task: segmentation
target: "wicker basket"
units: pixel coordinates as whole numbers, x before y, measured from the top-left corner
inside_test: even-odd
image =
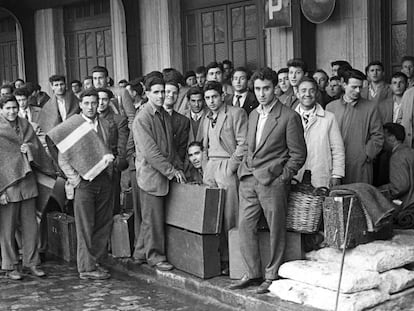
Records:
[[[303,233],[314,233],[318,231],[321,219],[323,202],[329,190],[326,188],[319,188],[315,189],[311,192],[305,191],[298,189],[297,185],[292,185],[292,189],[289,194],[288,201],[288,207],[286,219],[286,226],[288,230]]]

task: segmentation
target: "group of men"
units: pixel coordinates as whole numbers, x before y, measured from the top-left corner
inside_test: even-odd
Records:
[[[12,209],[10,189],[30,178],[37,169],[50,174],[50,166],[40,165],[34,159],[45,156],[43,149],[33,149],[31,145],[44,146],[53,159],[56,171],[67,179],[67,189],[74,189],[74,210],[78,241],[77,260],[80,279],[107,279],[111,274],[99,264],[106,254],[114,210],[119,208],[120,173],[128,167],[133,191],[136,239],[133,259],[138,263],[146,263],[160,270],[174,269],[166,257],[164,223],[165,206],[171,180],[180,183],[191,182],[225,189],[225,198],[222,236],[220,247],[223,274],[228,274],[228,231],[237,226],[239,230],[241,254],[247,270],[245,276],[230,288],[239,289],[258,284],[257,293],[265,293],[273,280],[277,279],[286,243],[285,219],[289,186],[293,176],[301,180],[304,170],[312,171],[312,184],[316,187],[330,187],[344,183],[362,182],[372,184],[377,181],[405,206],[412,204],[412,172],[414,157],[411,144],[414,92],[412,88],[405,92],[413,80],[414,58],[407,57],[403,62],[403,72],[393,74],[390,85],[385,83],[384,66],[379,62],[371,62],[367,67],[368,85],[364,86],[367,77],[344,61],[333,62],[331,79],[323,70],[316,70],[311,78],[304,61],[300,59],[288,60],[287,67],[276,72],[267,67],[252,74],[244,67],[231,68],[226,77],[222,64],[215,62],[195,70],[195,79],[189,79],[171,67],[160,72],[154,71],[122,88],[110,88],[107,69],[97,66],[92,71],[93,88],[78,92],[79,98],[66,89],[64,76],[50,77],[53,94],[34,119],[35,112],[24,113],[23,92],[15,91],[15,96],[8,95],[0,100],[2,123],[10,135],[18,136],[14,156],[25,160],[27,172],[24,177],[11,175],[12,182],[0,188],[0,203]],[[265,276],[261,274],[257,227],[261,213],[266,218],[270,233],[270,259],[265,268]],[[5,241],[13,235],[15,226],[3,234],[1,225],[2,265],[16,280],[22,276],[14,267],[17,257]],[[36,258],[30,262],[24,259],[24,263],[40,276]],[[27,140],[18,129],[27,127],[32,122],[33,127]],[[29,197],[19,197],[20,210],[26,201],[36,196],[34,191]],[[406,172],[403,182],[397,174],[396,166]],[[386,176],[379,174],[389,162],[391,168]],[[24,216],[20,212],[20,225],[25,231]],[[23,235],[23,245],[34,244]],[[2,212],[8,209],[1,207],[0,222],[5,222]]]

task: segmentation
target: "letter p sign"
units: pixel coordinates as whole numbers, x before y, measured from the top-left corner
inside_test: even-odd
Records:
[[[278,27],[291,27],[291,0],[263,0],[265,14],[264,15],[265,24],[265,28]]]
[[[272,20],[273,18],[274,12],[280,12],[282,9],[282,0],[266,0],[268,1],[268,5],[269,9],[268,10],[269,16],[269,20]]]

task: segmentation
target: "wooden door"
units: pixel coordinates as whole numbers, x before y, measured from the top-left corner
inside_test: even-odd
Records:
[[[111,27],[110,10],[109,0],[95,0],[81,3],[64,8],[65,45],[66,53],[66,64],[68,81],[75,79],[81,80],[86,76],[91,74],[91,69],[97,65],[105,66],[111,74],[113,71],[112,41]]]
[[[16,27],[16,23],[13,17],[9,16],[0,19],[0,83],[10,83],[18,78],[18,67],[17,44]]]

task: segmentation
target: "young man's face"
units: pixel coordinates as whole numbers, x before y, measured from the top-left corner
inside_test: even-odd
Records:
[[[204,101],[202,95],[203,94],[194,94],[192,95],[191,95],[189,100],[190,104],[190,108],[193,113],[199,113],[203,108]]]
[[[272,81],[265,79],[266,80],[256,79],[254,82],[254,91],[259,104],[266,106],[270,104],[273,100],[275,96],[275,86],[274,86]]]
[[[97,96],[93,95],[89,96],[84,96],[79,104],[82,111],[83,115],[91,119],[93,119],[96,117],[98,104],[98,100]]]
[[[341,94],[342,90],[341,85],[339,80],[332,80],[329,82],[330,96],[335,97],[339,96]]]
[[[83,86],[85,90],[93,88],[93,84],[92,79],[85,79],[83,85]]]
[[[202,161],[203,157],[202,151],[200,147],[201,146],[190,146],[188,150],[188,157],[190,162],[196,169],[200,169],[202,165]]]
[[[203,73],[196,73],[196,77],[197,85],[202,88],[202,86],[203,88],[206,81],[206,75]]]
[[[22,88],[24,86],[24,82],[20,80],[17,80],[14,85],[16,89],[18,88]]]
[[[170,84],[166,84],[165,87],[165,96],[164,105],[169,108],[173,108],[173,107],[176,102],[178,98],[178,92],[179,92],[178,88],[174,85]]]
[[[358,100],[360,97],[360,93],[363,85],[363,81],[358,79],[352,78],[351,77],[348,81],[348,83],[345,82],[343,83],[344,87],[345,95],[352,100]]]
[[[207,105],[211,111],[215,112],[219,111],[219,110],[223,104],[223,100],[221,95],[215,90],[207,90],[204,94],[204,98]]]
[[[0,96],[3,97],[7,95],[12,95],[12,90],[9,88],[8,87],[0,89]]]
[[[328,84],[328,78],[324,73],[320,72],[317,72],[313,74],[313,79],[317,82],[319,90],[324,92],[326,87]]]
[[[381,66],[377,65],[371,65],[368,69],[367,73],[368,79],[369,81],[374,82],[379,82],[383,80],[384,76],[384,72]]]
[[[338,70],[340,66],[339,65],[335,65],[331,67],[332,76],[337,76],[338,74]]]
[[[402,72],[407,75],[407,76],[409,79],[413,78],[414,74],[414,64],[411,60],[407,60],[402,63],[401,73]]]
[[[93,72],[92,76],[93,80],[93,84],[94,88],[98,89],[99,88],[106,88],[108,83],[108,79],[104,72]]]
[[[278,84],[282,92],[286,92],[289,89],[290,85],[289,81],[288,74],[287,72],[283,72],[278,75]]]
[[[105,92],[98,92],[98,106],[97,110],[99,113],[103,113],[104,112],[108,109],[110,101],[110,99],[107,93]]]
[[[196,86],[197,80],[196,82],[196,77],[192,76],[191,76],[187,78],[186,81],[186,85],[190,87],[194,86],[195,84]]]
[[[18,103],[19,107],[21,110],[25,110],[28,106],[28,98],[26,96],[22,95],[16,95],[15,97]]]
[[[207,73],[207,81],[216,81],[220,83],[222,82],[223,77],[221,69],[218,67],[214,68],[210,68]]]
[[[15,121],[18,115],[19,107],[17,102],[13,101],[9,101],[4,104],[2,109],[0,109],[0,111],[4,118],[11,122]]]
[[[165,86],[161,84],[156,84],[151,86],[150,90],[146,91],[145,92],[146,95],[149,101],[150,102],[159,107],[163,106],[165,97]]]
[[[288,73],[289,81],[291,86],[296,87],[305,74],[305,72],[299,67],[295,67],[291,66],[290,68],[289,66],[289,75]]]
[[[73,83],[71,84],[72,92],[76,94],[80,92],[81,90],[81,86],[77,83]]]
[[[305,110],[309,110],[313,108],[315,106],[316,102],[316,98],[317,88],[315,84],[311,82],[306,82],[299,83],[298,90],[298,95],[301,105]]]
[[[407,87],[406,83],[404,79],[405,78],[397,77],[393,77],[391,80],[391,89],[394,95],[401,96],[403,95]]]
[[[51,87],[52,85],[52,91],[53,91],[55,95],[64,95],[66,92],[66,85],[64,81],[53,81]]]
[[[234,72],[232,80],[232,85],[235,91],[239,92],[240,93],[244,93],[247,89],[247,85],[248,81],[247,77],[247,73],[243,71],[238,71]]]

